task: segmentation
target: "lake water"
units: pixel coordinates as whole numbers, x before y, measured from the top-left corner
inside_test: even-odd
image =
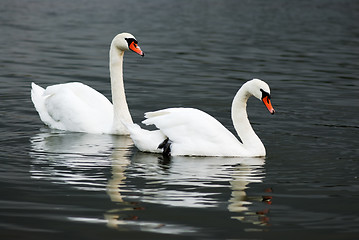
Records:
[[[75,1],[1,0],[0,8],[0,239],[275,239],[357,239],[359,231],[359,31],[359,2],[355,0],[309,0],[299,1],[277,0],[222,0],[154,0],[150,1],[130,0],[105,1],[83,0]],[[131,53],[125,54],[124,75],[127,99],[134,122],[141,122],[144,112],[169,107],[183,106],[199,108],[211,114],[234,132],[230,116],[230,105],[236,91],[247,80],[260,77],[270,85],[273,105],[277,112],[272,116],[259,101],[251,99],[248,104],[249,117],[255,130],[267,148],[267,158],[204,158],[176,157],[166,160],[160,156],[138,152],[128,137],[52,131],[43,125],[30,99],[30,85],[33,81],[44,87],[52,84],[77,81],[90,85],[110,98],[108,63],[109,44],[116,34],[125,31],[134,34],[147,55],[143,58]]]

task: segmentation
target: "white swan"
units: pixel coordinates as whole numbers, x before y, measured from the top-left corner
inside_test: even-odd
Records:
[[[78,82],[74,82],[49,86],[45,89],[32,82],[31,97],[34,105],[42,121],[51,128],[62,130],[77,132],[116,134],[123,135],[129,135],[127,128],[121,122],[133,123],[126,100],[123,79],[123,61],[124,51],[131,50],[144,57],[144,54],[138,45],[137,41],[134,36],[128,33],[120,33],[112,41],[109,52],[110,64],[110,72],[112,96],[112,100],[113,104],[102,94],[88,86]]]
[[[147,125],[153,124],[160,130],[151,131],[145,130],[136,124],[125,124],[128,128],[132,139],[139,150],[147,152],[163,152],[164,155],[205,156],[229,156],[252,157],[266,156],[266,151],[263,144],[252,128],[248,119],[246,108],[248,98],[252,95],[263,101],[272,115],[275,111],[271,105],[270,96],[270,87],[263,81],[258,79],[254,79],[245,83],[236,94],[232,103],[232,118],[234,127],[242,141],[242,143],[216,119],[204,112],[197,109],[189,108],[170,108],[144,114],[146,119],[142,122]]]

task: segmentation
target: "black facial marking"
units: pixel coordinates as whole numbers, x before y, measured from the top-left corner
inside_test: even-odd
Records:
[[[134,42],[136,44],[138,44],[137,40],[133,38],[125,38],[126,42],[127,41],[129,47],[131,43]]]
[[[259,90],[262,92],[262,99],[267,96],[269,100],[271,98],[270,94],[262,89]]]
[[[262,102],[265,97],[269,97],[267,99],[268,101],[268,103],[271,98],[270,94],[262,89],[259,90],[262,92]]]

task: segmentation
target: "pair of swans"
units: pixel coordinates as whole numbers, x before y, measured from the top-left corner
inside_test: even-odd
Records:
[[[275,112],[270,101],[270,88],[263,80],[254,79],[247,82],[239,89],[232,103],[232,120],[236,131],[242,141],[241,142],[217,120],[203,111],[192,108],[170,108],[144,114],[146,119],[142,122],[147,125],[155,125],[159,130],[150,131],[143,129],[138,125],[133,123],[126,100],[123,79],[123,60],[124,52],[130,50],[142,56],[145,56],[134,36],[128,33],[120,33],[112,41],[109,54],[110,60],[110,72],[112,96],[112,103],[104,96],[97,91],[86,85],[76,82],[53,85],[45,89],[32,82],[31,98],[42,121],[51,128],[68,131],[104,134],[130,135],[134,143],[139,150],[146,152],[162,153],[166,155],[205,156],[229,156],[252,157],[265,156],[266,152],[263,144],[252,128],[247,116],[246,107],[248,98],[254,96],[263,102],[271,114]]]

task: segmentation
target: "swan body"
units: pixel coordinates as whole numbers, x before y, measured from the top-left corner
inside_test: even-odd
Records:
[[[130,50],[142,56],[145,55],[138,45],[134,36],[128,33],[120,33],[112,41],[109,54],[110,60],[110,70],[112,97],[112,103],[103,95],[94,89],[84,84],[78,82],[74,82],[54,85],[50,86],[45,89],[32,82],[31,99],[42,121],[51,128],[75,132],[83,132],[100,134],[103,133],[109,134],[128,135],[129,133],[123,123],[133,123],[128,107],[125,94],[123,79],[123,57],[125,51]]]
[[[265,147],[250,125],[246,109],[246,104],[249,97],[254,96],[264,102],[271,114],[275,112],[270,101],[270,91],[269,86],[263,81],[258,79],[254,79],[245,83],[238,91],[232,103],[232,118],[235,129],[242,141],[241,142],[227,129],[217,120],[208,114],[200,110],[192,108],[170,108],[152,112],[145,113],[145,120],[142,122],[147,125],[154,125],[159,129],[154,131],[149,131],[141,128],[136,124],[125,123],[130,132],[130,135],[136,146],[141,151],[158,153],[162,152],[174,156],[221,156],[244,157],[257,157],[266,155]]]

